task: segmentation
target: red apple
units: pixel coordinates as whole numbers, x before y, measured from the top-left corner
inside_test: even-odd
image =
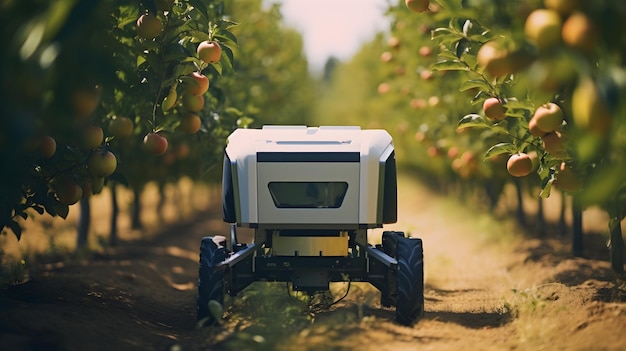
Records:
[[[393,36],[389,38],[387,42],[388,46],[395,49],[399,47],[400,45],[400,40],[396,37]]]
[[[423,80],[431,80],[433,77],[433,73],[431,70],[425,69],[420,72],[420,78]]]
[[[485,100],[483,104],[483,111],[488,118],[490,119],[499,121],[505,119],[506,108],[498,98],[494,97],[490,97]]]
[[[220,60],[221,56],[222,49],[218,42],[214,41],[203,41],[198,45],[197,50],[197,54],[199,58],[203,61],[208,64],[217,62]]]
[[[384,94],[388,93],[391,89],[391,86],[388,84],[390,83],[382,82],[384,83],[380,83],[377,89],[380,94]]]
[[[179,125],[177,129],[187,134],[194,134],[200,130],[202,121],[198,115],[193,113],[189,113],[182,117]]]
[[[598,44],[598,33],[594,24],[588,16],[580,12],[576,12],[571,14],[564,23],[562,29],[562,39],[565,44],[576,49],[588,54],[590,54],[594,52]]]
[[[194,72],[188,76],[192,79],[190,79],[187,84],[186,88],[186,92],[195,95],[201,95],[207,92],[209,87],[209,80],[205,75],[200,72]]]
[[[424,45],[426,46],[421,46],[419,49],[419,54],[424,57],[428,57],[432,55],[432,51],[431,47]]]
[[[166,151],[168,146],[168,142],[166,138],[156,133],[148,133],[144,138],[143,143],[143,147],[145,151],[151,154],[156,155],[162,155]]]
[[[532,118],[531,118],[529,122],[529,126],[528,126],[530,134],[536,137],[542,137],[546,135],[547,133],[538,128],[536,119]]]
[[[556,174],[554,184],[557,188],[565,192],[573,193],[576,192],[582,188],[583,184],[573,169],[564,162],[562,162],[559,168],[559,170]]]
[[[39,145],[39,152],[41,157],[45,159],[48,159],[52,157],[56,152],[56,140],[50,136],[45,136],[41,138]]]
[[[386,51],[382,53],[380,57],[381,62],[387,63],[391,61],[393,59],[393,55],[391,52],[387,51]]]
[[[414,109],[421,109],[426,107],[427,105],[427,103],[425,99],[417,98],[415,98],[410,101],[410,106]]]
[[[70,103],[77,118],[85,118],[91,115],[95,110],[99,104],[102,93],[102,88],[97,85],[92,87],[82,88],[77,89],[71,93],[70,99]]]
[[[533,168],[533,163],[529,155],[525,153],[517,153],[519,154],[514,154],[510,156],[507,162],[507,170],[512,176],[517,177],[523,177],[531,173]]]
[[[82,187],[72,179],[70,177],[62,176],[58,176],[53,182],[54,190],[56,197],[61,204],[68,205],[72,205],[78,202],[82,197]]]
[[[546,151],[551,154],[557,158],[563,158],[567,157],[567,149],[565,143],[565,139],[563,135],[558,131],[554,131],[543,136],[542,139],[543,146]]]

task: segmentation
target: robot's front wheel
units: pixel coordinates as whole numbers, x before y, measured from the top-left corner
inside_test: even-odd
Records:
[[[197,313],[197,319],[202,326],[215,325],[222,316],[218,313],[216,308],[211,309],[211,304],[219,303],[220,308],[224,302],[224,270],[216,270],[215,268],[218,264],[226,259],[227,251],[226,247],[224,246],[225,238],[221,236],[208,236],[201,239],[198,282]]]

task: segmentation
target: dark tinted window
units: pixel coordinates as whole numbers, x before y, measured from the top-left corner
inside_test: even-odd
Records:
[[[269,182],[268,187],[275,205],[278,208],[340,208],[344,199],[348,186],[347,182]]]

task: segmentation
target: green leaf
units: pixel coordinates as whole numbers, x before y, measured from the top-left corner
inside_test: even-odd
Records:
[[[200,42],[207,41],[212,39],[209,34],[198,30],[192,30],[188,32],[189,36],[193,38],[192,42]]]
[[[463,8],[461,0],[436,0],[437,4],[438,3],[444,8],[451,11],[455,10],[459,10]]]
[[[512,109],[524,109],[529,111],[533,110],[533,102],[528,100],[520,101],[518,99],[512,98],[507,98],[506,100],[506,104],[507,108]]]
[[[195,8],[208,20],[210,17],[209,15],[207,6],[205,5],[205,1],[199,0],[189,0],[189,3]]]
[[[514,144],[510,143],[499,143],[489,148],[485,154],[484,159],[488,159],[495,156],[503,154],[513,154],[518,152],[517,148]]]
[[[232,33],[230,31],[221,29],[216,32],[215,37],[220,43],[221,44],[223,43],[227,45],[235,45],[237,44],[237,40],[236,36]]]
[[[438,62],[431,66],[431,70],[436,71],[468,71],[469,69],[468,65],[465,62],[457,60],[448,60],[444,61]]]
[[[137,58],[136,63],[136,67],[140,67],[142,64],[146,62],[146,58],[142,55],[138,55]]]
[[[222,45],[222,49],[223,57],[221,61],[222,63],[226,68],[228,70],[232,72],[234,69],[233,63],[234,61],[234,55],[232,49],[227,45]]]
[[[45,210],[42,206],[36,205],[32,207],[39,215],[43,215]]]
[[[474,80],[469,80],[462,83],[460,89],[459,89],[461,92],[476,88],[482,91],[490,91],[491,87],[487,81],[480,79],[472,79]]]
[[[549,177],[545,178],[542,183],[542,187],[539,196],[543,198],[548,198],[550,195],[552,186],[555,180],[555,176],[551,173]]]
[[[490,126],[489,125],[485,119],[481,116],[477,114],[468,114],[461,119],[458,124],[457,129],[459,129],[471,127],[476,127],[487,128]]]
[[[221,18],[218,22],[218,26],[221,30],[222,31],[224,29],[228,29],[239,25],[239,23],[235,21],[225,18]]]
[[[113,174],[109,176],[109,180],[114,181],[127,187],[130,187],[128,179],[121,173],[119,172],[114,172]]]
[[[237,126],[241,128],[246,128],[254,122],[254,121],[252,118],[248,117],[242,117],[237,120]]]
[[[470,46],[470,42],[467,39],[463,38],[456,43],[455,52],[456,57],[460,59],[463,54],[467,51]]]
[[[431,39],[436,42],[440,45],[447,46],[451,44],[455,43],[464,38],[463,34],[459,31],[456,31],[452,29],[446,28],[437,28],[432,31]]]
[[[8,223],[9,228],[12,230],[16,237],[18,241],[20,240],[22,232],[22,229],[20,225],[16,221],[12,220]]]
[[[438,40],[442,37],[449,35],[453,35],[457,36],[459,34],[457,34],[450,29],[449,28],[441,27],[439,28],[437,28],[432,31],[432,35],[431,39],[433,40],[437,39]]]
[[[523,109],[519,109],[509,108],[508,104],[507,107],[506,116],[518,118],[525,118],[527,114],[527,111]]]
[[[505,124],[501,123],[506,121],[502,121],[500,122],[495,124],[491,126],[491,131],[494,133],[509,134],[508,131],[506,122]]]
[[[211,63],[211,64],[218,74],[218,75],[222,76],[222,72],[223,68],[221,61],[216,61],[218,62]]]
[[[57,215],[62,218],[65,219],[66,219],[69,213],[69,206],[67,205],[62,204],[59,202],[55,202],[54,207]]]

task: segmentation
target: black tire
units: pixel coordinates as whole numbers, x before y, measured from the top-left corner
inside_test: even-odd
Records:
[[[397,254],[397,243],[400,238],[404,238],[404,232],[400,231],[384,231],[382,237],[382,247],[384,252],[391,257],[395,258]]]
[[[215,267],[221,262],[225,260],[227,252],[225,247],[216,243],[216,237],[208,236],[201,239],[198,284],[197,311],[197,317],[198,321],[202,321],[203,326],[215,325],[218,321],[217,317],[221,318],[221,316],[214,316],[209,309],[209,301],[214,300],[223,306],[224,301],[224,270],[215,270]]]
[[[398,242],[400,238],[404,238],[404,232],[400,231],[384,231],[382,235],[381,246],[382,251],[386,254],[391,257],[396,258],[397,254],[397,248]],[[383,307],[391,307],[396,305],[396,299],[381,292],[381,298],[380,302]]]
[[[396,318],[398,323],[409,326],[414,324],[424,313],[424,281],[422,240],[417,238],[398,238],[397,245],[396,259],[398,262],[397,285]]]

